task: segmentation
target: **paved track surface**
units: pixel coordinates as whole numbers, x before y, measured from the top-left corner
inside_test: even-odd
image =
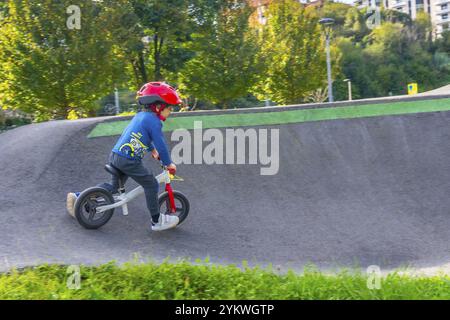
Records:
[[[244,259],[254,265],[271,263],[284,269],[288,267],[299,269],[310,262],[324,268],[378,265],[383,269],[404,266],[427,267],[448,263],[450,259],[450,112],[317,122],[267,127],[280,129],[280,170],[276,176],[260,176],[260,165],[179,165],[179,174],[187,180],[175,184],[175,188],[185,193],[191,201],[191,215],[179,229],[160,233],[149,232],[149,217],[143,196],[130,204],[130,216],[124,218],[118,210],[107,225],[96,231],[85,230],[65,213],[65,196],[68,191],[80,190],[110,179],[103,167],[118,136],[87,139],[87,134],[101,119],[51,122],[20,127],[0,135],[0,269],[46,262],[95,264],[115,260],[123,263],[137,255],[144,259],[150,258],[159,261],[169,256],[174,259],[188,257],[192,259],[210,257],[213,262],[240,264]],[[146,163],[158,173],[157,165],[146,158]],[[135,186],[135,182],[128,182],[127,188]]]
[[[421,95],[431,96],[440,95],[446,95],[450,94],[450,85],[448,85],[432,90],[422,93],[418,94]]]

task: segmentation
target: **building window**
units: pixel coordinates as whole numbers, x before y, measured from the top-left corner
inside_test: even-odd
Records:
[[[447,20],[448,18],[448,14],[443,14],[442,16],[442,20]]]
[[[441,10],[444,10],[448,8],[448,5],[447,4],[443,4],[442,6],[441,4]]]

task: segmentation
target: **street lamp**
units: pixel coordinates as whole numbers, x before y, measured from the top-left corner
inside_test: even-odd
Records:
[[[343,81],[348,83],[348,100],[351,101],[352,101],[352,88],[351,79],[344,79]]]
[[[330,38],[332,27],[333,23],[334,25],[335,20],[331,18],[323,18],[319,20],[319,22],[324,28],[325,33],[326,37],[326,44],[327,66],[328,88],[329,102],[333,102],[332,78],[331,75],[331,67],[330,46]]]

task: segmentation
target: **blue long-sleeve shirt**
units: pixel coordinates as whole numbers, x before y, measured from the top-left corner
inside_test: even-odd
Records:
[[[113,152],[130,159],[137,159],[142,160],[144,156],[155,148],[158,152],[163,165],[168,165],[172,162],[170,156],[164,137],[162,130],[162,121],[152,112],[145,112],[141,111],[135,115],[118,140],[112,151]]]

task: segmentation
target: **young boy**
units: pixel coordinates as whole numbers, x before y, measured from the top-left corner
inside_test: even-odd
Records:
[[[160,214],[158,206],[158,192],[159,186],[153,174],[143,166],[142,160],[147,153],[151,152],[153,158],[160,158],[163,164],[175,175],[176,167],[172,162],[162,131],[162,121],[169,117],[173,106],[179,106],[182,102],[175,89],[167,84],[159,82],[152,82],[144,85],[138,92],[138,103],[144,106],[144,110],[136,114],[115,145],[110,155],[110,163],[115,167],[134,180],[144,188],[147,207],[151,215],[151,230],[160,231],[173,228],[178,224],[179,218],[172,215]],[[75,202],[80,193],[67,194],[67,209],[70,215],[74,216],[74,208]],[[119,184],[117,178],[113,176],[112,185],[106,183],[99,185],[116,194]]]

